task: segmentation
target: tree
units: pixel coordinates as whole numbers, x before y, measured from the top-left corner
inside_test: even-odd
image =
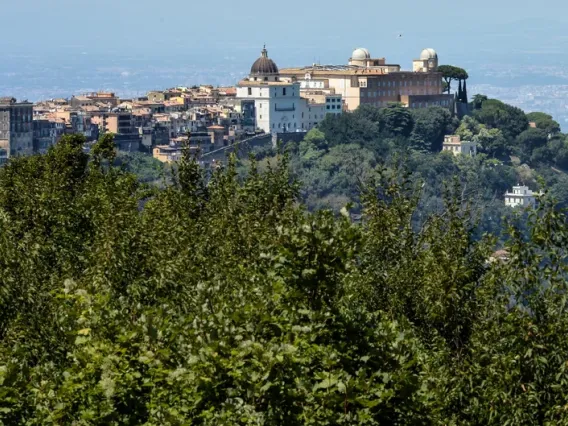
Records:
[[[376,123],[379,123],[381,120],[381,109],[372,105],[368,104],[361,104],[353,113],[355,117],[360,117]]]
[[[458,81],[461,87],[461,83],[469,78],[467,71],[462,68],[457,67],[449,65],[442,65],[438,67],[438,72],[442,73],[442,77],[445,83],[446,90],[448,94],[451,93],[451,85],[452,81]]]
[[[387,135],[408,137],[412,131],[413,127],[413,119],[412,114],[409,109],[398,104],[392,104],[387,107],[380,109],[380,130]]]
[[[410,136],[411,142],[411,146],[415,149],[426,151],[436,152],[441,151],[445,134],[451,134],[453,130],[451,126],[452,122],[452,115],[446,108],[438,107],[431,107],[411,110],[414,124],[412,132]]]
[[[462,95],[461,102],[465,103],[466,104],[468,103],[467,84],[467,78],[463,80]]]
[[[540,112],[532,112],[526,115],[529,122],[534,122],[537,128],[541,129],[550,134],[554,134],[560,132],[560,127],[559,123],[554,120],[550,115]]]
[[[507,139],[512,140],[528,128],[528,121],[524,113],[521,109],[506,104],[500,101],[493,99],[489,99],[482,102],[480,109],[474,109],[473,117],[480,123],[485,125],[489,128],[496,128],[501,130]]]
[[[480,150],[492,158],[505,159],[511,152],[510,146],[507,143],[507,141],[500,129],[489,129],[481,127],[478,134],[473,137],[473,141],[477,143]]]
[[[480,109],[481,109],[482,105],[484,101],[488,100],[488,97],[484,95],[479,94],[475,94],[477,95],[474,95],[471,105],[473,110]]]
[[[545,147],[548,141],[548,135],[544,130],[532,128],[530,128],[519,134],[516,140],[516,147],[524,160],[526,161],[531,158],[532,154],[534,150],[540,148]]]

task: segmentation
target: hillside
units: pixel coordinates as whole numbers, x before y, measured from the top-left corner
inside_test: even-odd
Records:
[[[555,188],[565,186],[564,176],[540,172],[562,164],[565,135],[544,136],[545,128],[527,129],[528,119],[522,112],[487,99],[460,123],[441,109],[414,112],[396,107],[379,110],[366,108],[322,124],[286,155],[267,156],[238,169],[235,158],[208,177],[186,151],[170,182],[154,187],[142,183],[123,163],[134,160],[133,170],[140,170],[138,159],[116,159],[112,137],[104,137],[92,148],[90,159],[83,151],[84,138],[68,134],[46,154],[14,159],[0,172],[0,424],[203,425],[321,425],[354,424],[534,425],[567,423],[568,359],[566,302],[568,230],[565,212],[546,194],[537,211],[491,227],[485,222],[503,206],[499,194],[519,178],[536,179],[536,169]],[[481,140],[484,153],[472,159],[437,153],[444,134],[455,131]],[[531,166],[530,171],[506,161],[512,153]],[[317,209],[327,203],[340,211]],[[500,230],[481,237],[481,230]],[[543,118],[538,126],[554,125]]]

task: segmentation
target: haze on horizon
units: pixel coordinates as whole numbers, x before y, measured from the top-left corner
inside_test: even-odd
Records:
[[[336,0],[314,1],[289,0],[285,5],[257,0],[242,2],[219,0],[214,3],[182,0],[142,0],[130,1],[100,0],[95,3],[73,0],[23,0],[16,2],[1,0],[3,32],[14,36],[0,38],[0,50],[12,54],[60,54],[64,53],[109,54],[144,54],[148,59],[165,55],[195,54],[199,56],[226,55],[257,52],[265,42],[272,56],[289,61],[345,61],[345,53],[358,46],[364,46],[377,56],[386,56],[390,62],[405,63],[424,47],[434,47],[447,59],[459,58],[493,49],[517,49],[538,50],[538,46],[548,46],[546,28],[550,26],[559,29],[568,24],[565,17],[568,7],[563,0],[547,0],[538,4],[524,0],[481,0],[465,3],[447,0],[426,1],[408,0],[385,2],[366,1],[350,4]],[[539,23],[537,31],[530,31],[530,24]]]

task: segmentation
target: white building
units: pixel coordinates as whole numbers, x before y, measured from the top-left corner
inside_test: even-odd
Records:
[[[536,193],[532,191],[526,186],[517,185],[519,186],[514,186],[512,192],[507,192],[505,195],[505,205],[509,207],[515,207],[519,206],[524,207],[535,206],[537,201],[536,197],[540,195],[540,193]]]
[[[446,135],[444,139],[443,147],[443,151],[449,151],[456,155],[466,155],[475,156],[477,153],[477,146],[476,142],[470,141],[461,141],[460,136],[454,135]]]
[[[252,66],[249,77],[239,82],[237,86],[237,98],[241,103],[241,111],[247,111],[255,117],[256,128],[269,133],[307,131],[314,127],[324,118],[327,113],[341,113],[341,96],[333,94],[324,94],[318,98],[309,99],[301,95],[301,83],[296,81],[285,81],[280,79],[278,67],[268,56],[266,48],[264,48],[260,56]]]

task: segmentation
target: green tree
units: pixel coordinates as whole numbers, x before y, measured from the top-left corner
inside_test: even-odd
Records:
[[[529,122],[534,122],[537,128],[541,129],[550,134],[554,134],[560,132],[560,127],[559,123],[554,120],[550,115],[540,112],[532,112],[526,115]]]
[[[440,65],[437,71],[440,72],[445,83],[445,87],[448,94],[451,93],[451,83],[454,81],[458,81],[461,88],[461,83],[469,78],[468,72],[461,68],[449,65]]]
[[[430,107],[428,108],[415,109],[411,111],[413,118],[414,126],[410,138],[412,147],[419,150],[435,152],[441,151],[445,134],[451,134],[453,130],[452,126],[453,122],[451,113],[446,108],[438,107]]]
[[[530,158],[534,150],[545,147],[548,141],[548,135],[544,130],[532,128],[529,128],[517,136],[516,141],[516,146],[522,158],[526,161]]]
[[[508,105],[500,101],[493,99],[489,99],[482,102],[481,108],[474,110],[473,117],[480,123],[485,125],[489,128],[496,128],[501,130],[507,139],[512,140],[528,128],[528,121],[523,111],[518,108]]]
[[[387,135],[408,137],[412,131],[414,124],[412,114],[409,109],[398,104],[392,104],[387,107],[380,109],[380,125],[381,131]]]

